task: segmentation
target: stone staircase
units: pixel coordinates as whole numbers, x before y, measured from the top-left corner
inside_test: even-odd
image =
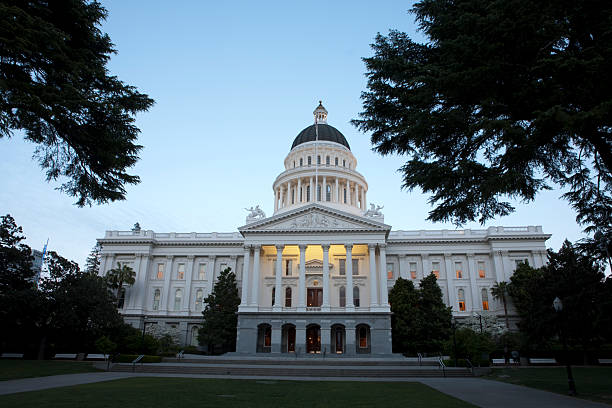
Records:
[[[163,363],[140,364],[120,363],[114,364],[111,370],[117,372],[155,373],[162,374],[186,374],[220,376],[259,377],[285,377],[328,378],[339,377],[350,378],[391,379],[417,377],[472,377],[471,371],[466,368],[447,367],[442,370],[435,361],[423,361],[420,366],[418,361],[397,358],[391,359],[356,359],[334,358],[323,359],[303,358],[244,358],[230,357],[226,358],[213,357],[209,358],[185,359],[165,359]]]

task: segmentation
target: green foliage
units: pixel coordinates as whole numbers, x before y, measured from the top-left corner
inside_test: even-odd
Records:
[[[85,271],[90,274],[97,275],[99,274],[99,270],[101,257],[101,245],[97,242],[92,250],[86,260]]]
[[[489,362],[489,354],[495,350],[495,343],[491,336],[487,333],[479,333],[467,328],[460,328],[455,331],[456,349],[456,358],[467,358],[471,361],[473,365],[482,366],[488,366]],[[452,356],[454,361],[455,355],[454,341],[452,335],[444,344],[444,352]]]
[[[158,339],[159,348],[159,352],[160,354],[175,353],[178,351],[178,347],[174,342],[172,336],[168,334],[164,334],[160,339]]]
[[[122,265],[118,261],[117,267],[109,270],[105,278],[109,288],[114,289],[117,300],[116,301],[117,307],[120,307],[122,292],[124,284],[127,285],[133,285],[135,281],[136,272],[130,267],[126,265]]]
[[[21,226],[17,226],[11,214],[0,217],[0,295],[13,291],[17,291],[30,289],[33,285],[31,280],[34,276],[34,272],[32,269],[32,259],[30,247],[20,242],[25,239]]]
[[[153,336],[145,334],[143,338],[142,334],[135,333],[125,337],[124,343],[124,347],[119,349],[120,352],[124,352],[136,354],[149,354],[153,355],[157,353],[160,347],[158,340]]]
[[[135,125],[134,115],[151,107],[154,101],[109,73],[106,65],[115,51],[108,35],[101,32],[100,27],[108,12],[99,3],[85,0],[43,1],[3,0],[0,4],[0,36],[2,43],[0,50],[0,137],[10,137],[17,131],[24,131],[26,140],[38,145],[35,154],[49,181],[64,177],[68,179],[59,189],[76,198],[78,206],[125,199],[125,184],[137,184],[140,178],[126,173],[137,161],[141,146],[136,144],[139,130]]]
[[[101,353],[108,355],[115,351],[117,347],[117,344],[113,342],[106,336],[103,336],[96,340],[95,345],[97,350]]]
[[[496,282],[491,289],[491,293],[494,299],[501,301],[503,305],[504,309],[504,316],[506,325],[506,329],[510,329],[508,317],[507,307],[508,287],[508,282]]]
[[[560,329],[562,329],[569,344],[581,345],[585,350],[600,345],[609,334],[609,328],[612,323],[609,312],[611,304],[608,287],[601,269],[592,259],[583,256],[570,242],[565,241],[558,253],[549,250],[549,264],[537,270],[525,265],[520,265],[511,278],[509,293],[521,318],[520,330],[525,333],[531,346],[543,345],[558,335]],[[559,314],[555,312],[552,306],[553,301],[557,296],[563,301],[563,311]]]
[[[221,346],[224,351],[235,351],[237,328],[237,312],[240,301],[235,275],[230,268],[226,268],[220,274],[211,294],[204,300],[206,306],[203,312],[204,322],[202,327],[199,331],[198,340],[201,345],[207,345],[210,350],[217,346]]]
[[[392,318],[392,340],[394,352],[411,353],[440,351],[443,343],[448,337],[450,333],[451,313],[450,308],[446,307],[442,299],[442,293],[434,275],[430,275],[421,280],[419,289],[415,289],[412,282],[401,278],[398,279],[389,294],[389,300],[391,304]]]
[[[417,189],[431,194],[430,203],[435,206],[427,219],[434,221],[450,221],[460,224],[477,219],[481,222],[511,213],[515,209],[507,199],[534,200],[538,192],[555,184],[568,189],[564,197],[577,212],[577,221],[588,227],[587,231],[606,229],[609,233],[612,222],[612,77],[608,74],[612,69],[612,3],[608,1],[564,0],[459,0],[421,0],[411,9],[426,39],[424,44],[416,42],[403,32],[391,31],[388,36],[378,35],[372,47],[374,55],[365,59],[369,88],[362,94],[363,111],[354,123],[360,130],[371,133],[371,141],[377,153],[407,155],[407,161],[402,168],[404,189]]]

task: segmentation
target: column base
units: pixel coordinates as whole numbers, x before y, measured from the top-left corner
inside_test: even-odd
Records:
[[[371,305],[370,308],[370,312],[390,312],[390,308],[387,304],[387,306],[379,305]]]
[[[258,311],[258,306],[250,305],[240,305],[238,311],[239,312],[254,312]]]
[[[272,310],[274,311],[272,312],[280,312],[282,311],[282,307],[280,306],[274,306]]]
[[[306,307],[304,306],[298,306],[297,311],[300,312],[304,312],[306,311]]]
[[[330,305],[322,305],[321,307],[321,311],[325,312],[329,312],[330,310]]]

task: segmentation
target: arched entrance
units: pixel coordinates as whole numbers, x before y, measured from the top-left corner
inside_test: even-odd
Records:
[[[369,354],[371,350],[371,336],[370,329],[369,325],[365,324],[360,324],[355,327],[356,347],[356,353],[361,354]]]
[[[281,353],[295,353],[295,346],[296,330],[294,324],[286,324],[282,326]]]
[[[345,327],[340,324],[336,324],[331,327],[331,337],[330,341],[331,349],[332,353],[339,354],[345,354]]]
[[[258,325],[257,345],[256,352],[261,353],[271,353],[271,326],[265,323]]]
[[[320,326],[315,324],[307,326],[306,333],[306,352],[309,353],[317,353],[317,354],[321,352],[321,336],[320,338],[321,333]]]

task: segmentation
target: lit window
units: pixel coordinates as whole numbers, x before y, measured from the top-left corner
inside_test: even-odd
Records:
[[[176,311],[180,310],[182,301],[182,291],[181,289],[177,289],[175,293],[174,306],[174,310]]]
[[[458,292],[458,298],[459,310],[461,311],[465,311],[466,308],[465,303],[465,298],[464,291],[463,289],[459,289]]]
[[[391,280],[394,278],[394,267],[393,263],[387,263],[386,265],[387,273],[387,277],[390,281]]]
[[[202,310],[203,300],[203,291],[202,289],[198,289],[196,292],[195,306],[195,310],[199,312],[200,311]]]
[[[153,300],[153,310],[159,310],[160,301],[161,293],[159,289],[156,289],[154,293]]]
[[[359,260],[357,259],[352,259],[352,275],[359,275]]]
[[[292,291],[290,287],[287,287],[285,293],[285,307],[291,307],[292,301]]]
[[[328,156],[326,156],[326,166],[329,166],[330,164],[330,157]]]
[[[336,157],[335,160],[335,166],[338,166],[338,157]]]
[[[462,279],[462,262],[455,262],[456,278],[458,279]]]
[[[164,264],[161,263],[157,265],[157,277],[156,275],[157,280],[163,280],[164,276]]]
[[[344,276],[346,273],[346,260],[344,259],[339,259],[339,275]]]
[[[358,330],[358,340],[359,348],[366,348],[368,347],[367,334],[367,328],[364,326],[360,326]]]
[[[440,276],[440,263],[438,262],[432,262],[432,272],[436,277],[438,280]]]
[[[201,280],[205,280],[206,278],[206,265],[204,264],[200,264],[199,267],[198,279]]]
[[[409,266],[410,268],[410,275],[411,279],[416,279],[417,277],[417,263],[413,262],[411,262]]]
[[[486,276],[485,262],[483,261],[479,261],[478,264],[478,272],[479,278],[485,278]]]
[[[481,290],[482,302],[482,307],[485,311],[489,310],[488,292],[486,288],[484,288]]]
[[[355,286],[353,289],[353,302],[355,307],[359,307],[360,305],[360,301],[359,296],[360,294],[359,287]]]
[[[339,289],[339,306],[341,307],[345,307],[346,305],[346,291],[344,286],[341,286]]]
[[[184,279],[185,273],[185,264],[181,263],[179,265],[178,263],[177,274],[177,279],[182,280]]]

